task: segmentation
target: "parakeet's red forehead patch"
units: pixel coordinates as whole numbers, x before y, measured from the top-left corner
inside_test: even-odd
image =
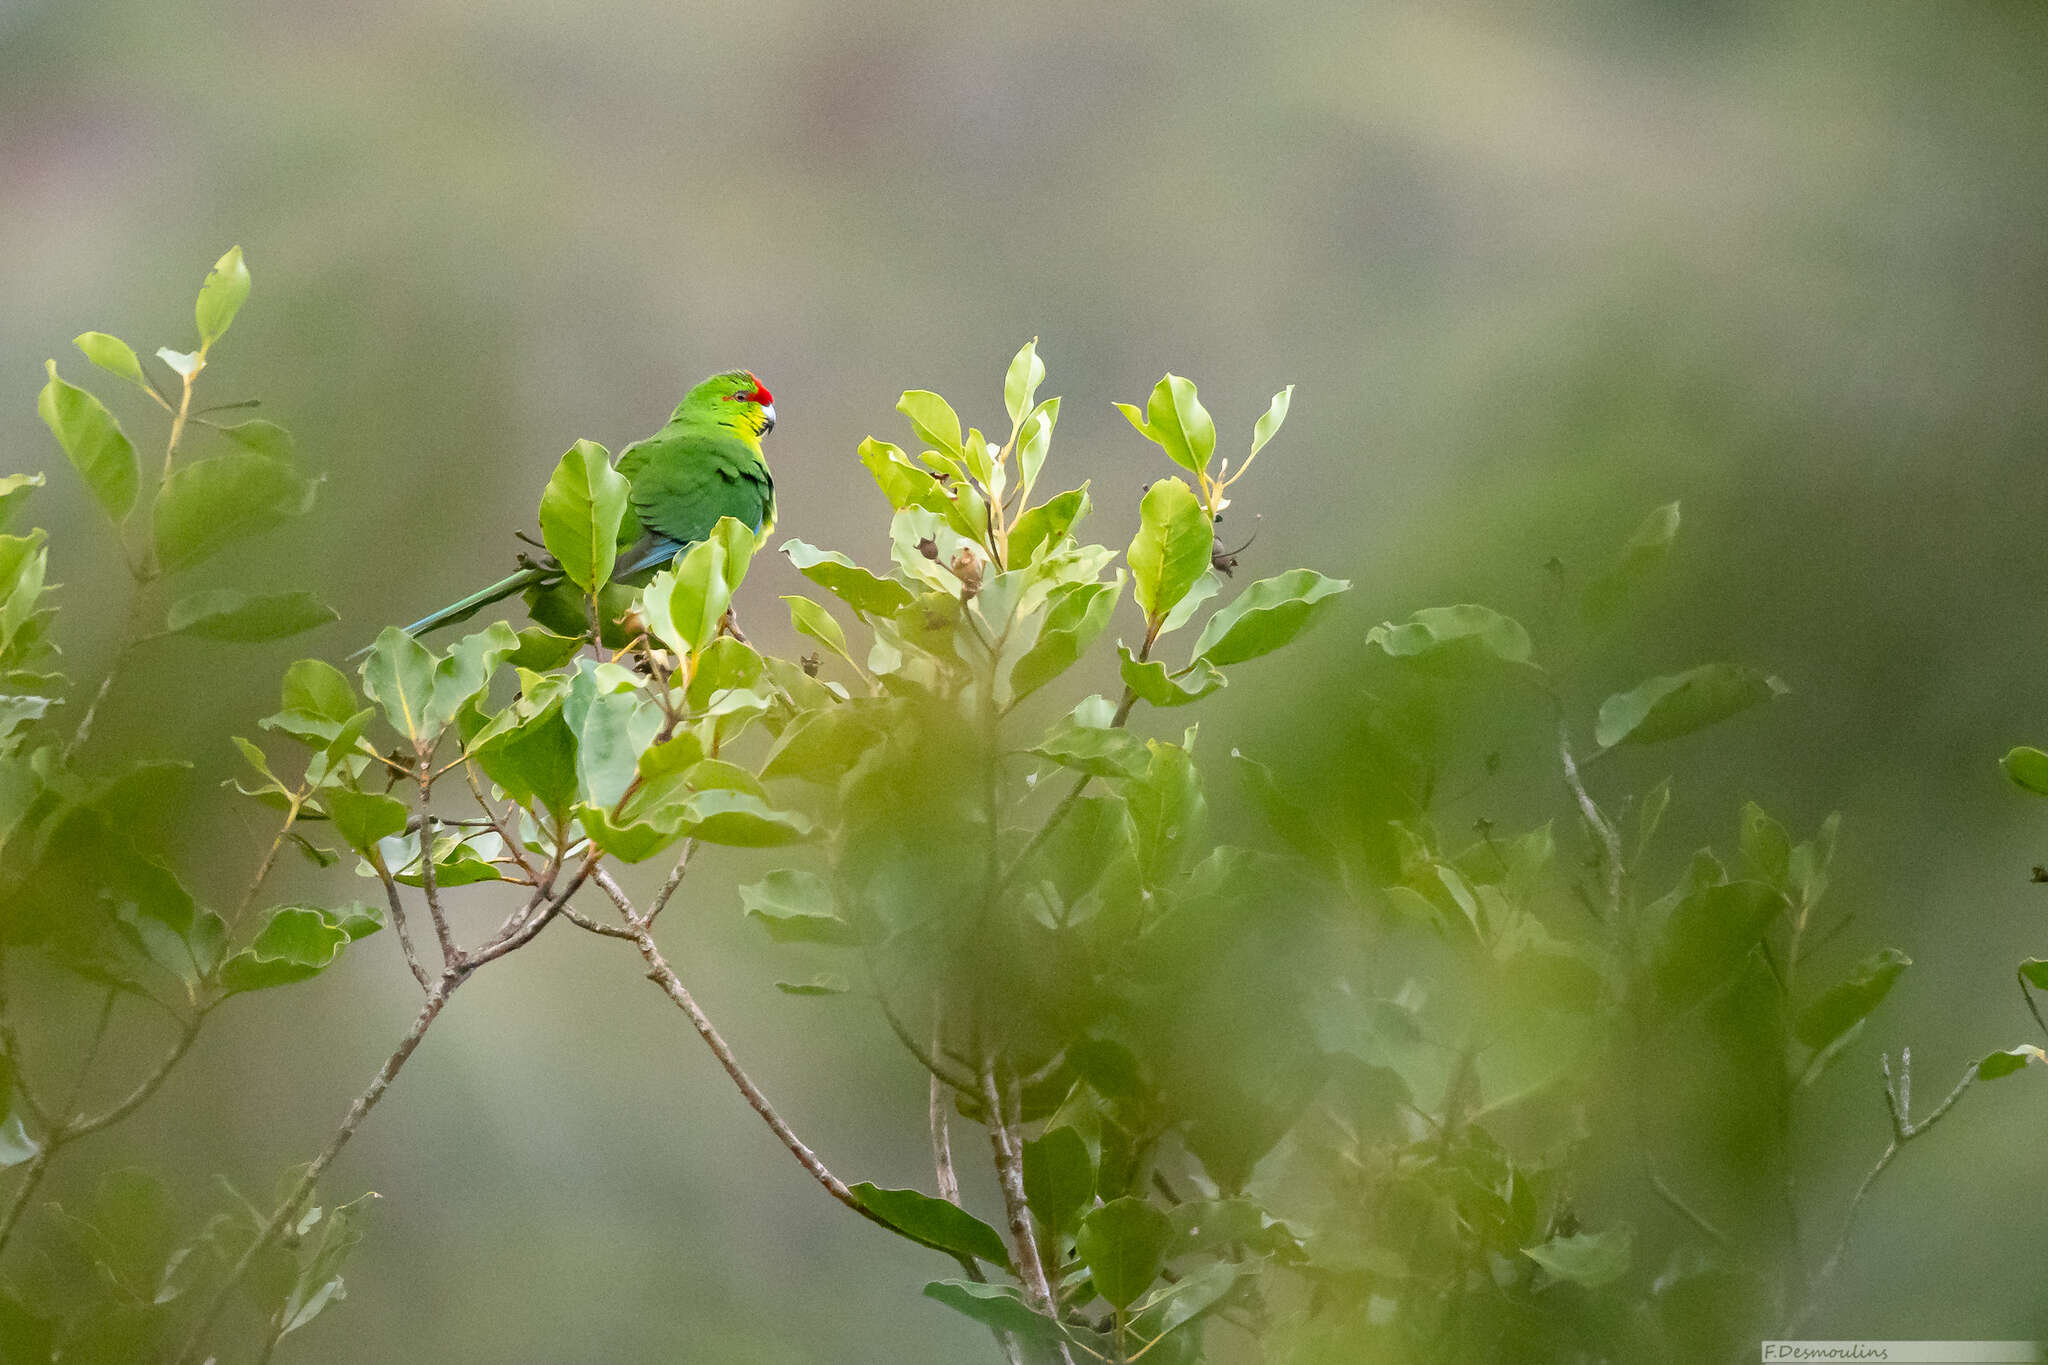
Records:
[[[727,396],[729,401],[748,401],[763,406],[773,405],[773,395],[756,377],[749,373],[746,377],[752,381],[752,388],[738,391]]]

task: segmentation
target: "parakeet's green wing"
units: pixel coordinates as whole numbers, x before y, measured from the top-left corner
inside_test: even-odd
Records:
[[[722,516],[732,516],[762,536],[772,529],[774,518],[773,482],[757,448],[732,431],[695,429],[666,431],[622,451],[618,468],[631,480],[633,509],[645,531],[685,545],[704,539]]]

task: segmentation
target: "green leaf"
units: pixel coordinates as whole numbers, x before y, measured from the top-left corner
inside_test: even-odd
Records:
[[[1202,473],[1214,451],[1216,436],[1213,420],[1196,396],[1196,386],[1189,380],[1169,373],[1154,387],[1142,416],[1134,405],[1116,404],[1137,431],[1162,448],[1171,460],[1194,473]]]
[[[1074,1218],[1092,1201],[1096,1180],[1094,1164],[1084,1139],[1072,1126],[1049,1127],[1039,1138],[1023,1143],[1023,1177],[1028,1204],[1044,1226],[1054,1230],[1072,1225]]]
[[[355,936],[342,922],[321,910],[303,907],[284,907],[274,911],[249,946],[230,957],[220,971],[220,982],[227,995],[255,991],[308,979],[331,965]]]
[[[1529,664],[1533,648],[1528,633],[1518,622],[1490,608],[1474,604],[1421,609],[1400,625],[1388,622],[1372,628],[1367,635],[1368,646],[1376,645],[1391,657],[1453,662],[1476,656],[1487,656],[1513,664]]]
[[[313,487],[286,463],[251,451],[240,451],[175,466],[151,512],[158,555],[165,572],[175,573],[203,562],[230,544],[271,529],[307,509]]]
[[[1190,703],[1205,697],[1225,685],[1227,679],[1205,659],[1198,658],[1182,674],[1170,675],[1163,664],[1155,660],[1139,662],[1126,646],[1119,644],[1120,673],[1125,685],[1153,707],[1171,707]]]
[[[961,423],[954,409],[939,395],[929,391],[914,390],[903,392],[896,409],[908,418],[919,438],[940,452],[958,459],[964,454]]]
[[[1129,1322],[1129,1330],[1141,1341],[1156,1342],[1203,1315],[1221,1303],[1241,1277],[1252,1273],[1251,1265],[1219,1261],[1207,1265],[1164,1287],[1137,1307]]]
[[[242,250],[237,244],[218,260],[203,283],[195,305],[195,317],[202,340],[202,349],[209,346],[226,332],[250,292],[251,278],[243,258]]]
[[[1034,337],[1014,357],[1007,370],[1004,385],[1005,407],[1014,427],[1021,429],[1025,418],[1031,411],[1036,401],[1036,393],[1046,374],[1045,364],[1037,353],[1038,339]]]
[[[971,1256],[998,1266],[1008,1266],[1008,1255],[1001,1237],[994,1228],[950,1202],[910,1189],[885,1189],[865,1181],[848,1187],[860,1205],[894,1228],[924,1244],[954,1254]]]
[[[539,513],[543,539],[571,582],[585,594],[594,594],[608,584],[615,563],[621,524],[627,512],[631,482],[614,468],[603,446],[580,439],[562,456],[541,498]]]
[[[1089,1211],[1078,1223],[1075,1235],[1075,1252],[1088,1267],[1096,1291],[1118,1311],[1127,1308],[1147,1290],[1163,1268],[1166,1251],[1174,1235],[1167,1215],[1141,1199],[1125,1195]]]
[[[578,786],[576,739],[562,716],[562,702],[558,699],[477,743],[470,751],[484,771],[514,800],[523,805],[538,801],[558,818],[565,817],[574,804]]]
[[[382,706],[390,726],[413,741],[416,746],[430,744],[439,732],[433,728],[430,707],[435,683],[436,659],[423,643],[394,625],[380,632],[361,668],[365,692]]]
[[[1008,561],[1014,568],[1027,565],[1045,553],[1057,548],[1091,509],[1087,482],[1080,487],[1060,494],[1024,512],[1011,527],[1008,542]]]
[[[1121,572],[1114,581],[1071,584],[1054,589],[1048,598],[1046,615],[1037,639],[1012,667],[1009,682],[1014,699],[1021,700],[1077,663],[1107,626],[1122,588]]]
[[[1686,735],[1789,692],[1782,680],[1743,666],[1711,663],[1679,674],[1653,678],[1626,693],[1612,695],[1600,706],[1595,731],[1596,742],[1604,749],[1625,742],[1640,744],[1654,743]]]
[[[913,600],[910,590],[894,580],[881,578],[858,566],[841,554],[820,550],[800,540],[790,540],[782,546],[782,551],[805,577],[832,593],[861,615],[889,616]]]
[[[139,471],[133,446],[117,421],[96,396],[61,380],[53,359],[46,364],[48,379],[38,398],[38,412],[103,509],[117,523],[123,520],[135,503],[139,485]]]
[[[652,743],[661,726],[662,716],[635,691],[616,690],[599,681],[598,670],[587,660],[581,660],[562,704],[562,717],[576,741],[576,761],[581,799],[606,810],[619,803],[635,778],[639,755]]]
[[[1223,668],[1278,649],[1304,632],[1335,598],[1350,588],[1349,580],[1330,579],[1307,569],[1297,569],[1276,577],[1257,581],[1209,619],[1197,641],[1194,656]]]
[[[1665,923],[1654,967],[1659,991],[1675,1007],[1682,1007],[1718,986],[1750,954],[1769,924],[1785,907],[1784,897],[1774,888],[1753,880],[1701,886],[1679,900]]]
[[[743,791],[712,790],[696,793],[686,805],[690,835],[706,843],[744,847],[773,847],[801,841],[811,836],[812,823],[800,813],[774,808],[758,796]]]
[[[1129,778],[1142,776],[1149,761],[1149,754],[1143,742],[1123,729],[1087,727],[1063,722],[1048,733],[1029,753],[1075,770],[1101,777]]]
[[[200,372],[204,367],[203,355],[199,352],[180,352],[167,347],[159,347],[156,354],[163,362],[182,378],[190,378]]]
[[[1267,411],[1256,422],[1251,447],[1246,459],[1247,465],[1281,428],[1289,412],[1294,385],[1289,384],[1274,395]]]
[[[1029,1307],[1016,1286],[992,1284],[962,1279],[932,1281],[924,1287],[925,1295],[995,1331],[1012,1335],[1031,1345],[1047,1348],[1067,1337],[1058,1323]]]
[[[715,639],[752,547],[751,534],[730,517],[722,519],[708,538],[689,547],[672,568],[652,578],[643,597],[643,612],[651,629],[674,652],[685,655],[696,654]],[[733,571],[737,553],[738,573]]]
[[[1523,1254],[1557,1277],[1591,1289],[1601,1288],[1621,1278],[1629,1268],[1633,1244],[1633,1228],[1621,1223],[1600,1233],[1583,1233],[1553,1239],[1539,1246],[1524,1249]]]
[[[2048,754],[2039,749],[2028,746],[2020,746],[2009,751],[2000,761],[2002,769],[2013,784],[2034,794],[2048,796]]]
[[[1175,478],[1154,482],[1141,502],[1141,529],[1126,552],[1136,601],[1150,623],[1160,623],[1209,566],[1214,543],[1212,524],[1196,495],[1183,480]]]
[[[1027,505],[1049,451],[1050,443],[1060,410],[1061,399],[1053,397],[1040,404],[1027,415],[1019,431],[1017,449],[1019,476],[1017,496],[1020,505]]]
[[[830,890],[822,879],[811,873],[793,869],[779,869],[758,883],[739,888],[745,916],[758,920],[772,939],[779,943],[803,942],[833,946],[857,946],[861,939],[854,926],[838,916]]]
[[[250,451],[288,464],[295,456],[295,444],[289,432],[275,423],[261,419],[253,419],[244,422],[215,428],[220,436]]]
[[[1810,1048],[1819,1049],[1870,1014],[1880,1004],[1911,961],[1904,953],[1889,947],[1861,961],[1848,978],[1823,993],[1797,1013],[1795,1035]]]
[[[774,984],[777,990],[785,994],[795,996],[826,996],[848,994],[852,988],[844,978],[829,974],[819,974],[804,982],[778,980]]]
[[[251,643],[286,638],[338,619],[338,614],[307,591],[252,595],[231,588],[190,594],[170,606],[166,632],[228,642]]]
[[[365,854],[380,841],[404,830],[410,818],[408,808],[396,798],[380,794],[337,789],[324,794],[322,802],[338,834],[352,848]]]
[[[760,771],[764,781],[788,777],[834,784],[853,766],[855,760],[882,737],[873,712],[848,705],[833,705],[801,715],[786,728]]]
[[[494,622],[484,630],[461,637],[435,665],[431,694],[426,709],[426,730],[433,734],[452,724],[467,704],[485,692],[499,666],[520,651],[521,637],[504,621]]]
[[[793,628],[824,645],[835,654],[852,662],[843,630],[826,609],[809,598],[798,595],[785,595],[782,599],[789,607]]]
[[[105,333],[88,331],[74,338],[73,343],[88,360],[97,367],[130,382],[147,393],[154,393],[134,351],[126,342]]]
[[[1980,1080],[1993,1080],[2022,1071],[2029,1062],[2036,1061],[2048,1064],[2048,1052],[2035,1045],[2022,1045],[1991,1053],[1981,1059],[1976,1068],[1976,1077]]]
[[[1636,530],[1624,546],[1618,563],[1587,585],[1582,596],[1581,609],[1588,622],[1596,626],[1608,624],[1618,616],[1639,587],[1664,561],[1680,527],[1680,503],[1672,502],[1654,510]]]
[[[1216,1254],[1237,1243],[1256,1253],[1299,1259],[1304,1252],[1300,1237],[1285,1223],[1277,1219],[1257,1202],[1243,1197],[1185,1202],[1172,1208],[1170,1218],[1175,1234],[1171,1255]]]
[[[45,476],[39,473],[17,473],[0,478],[0,532],[4,532],[25,504],[31,490],[45,486]]]

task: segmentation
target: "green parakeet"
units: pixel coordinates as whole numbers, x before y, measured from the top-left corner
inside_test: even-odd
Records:
[[[622,524],[614,582],[642,584],[684,548],[706,537],[722,516],[732,516],[761,536],[772,530],[775,514],[773,482],[759,441],[775,426],[773,396],[752,372],[737,370],[714,375],[689,390],[660,431],[621,450],[615,466],[630,482],[630,509]],[[546,617],[547,591],[563,581],[562,571],[550,562],[529,566],[406,627],[415,637],[470,617],[484,607],[526,590],[538,616]],[[572,630],[582,630],[580,605],[571,609]]]

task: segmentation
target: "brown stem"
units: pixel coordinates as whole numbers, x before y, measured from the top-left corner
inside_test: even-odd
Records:
[[[440,903],[434,862],[437,821],[431,810],[431,785],[430,754],[423,752],[418,756],[416,772],[420,817],[421,877],[423,893],[437,937],[444,968],[456,968],[463,964],[463,955],[456,943]]]
[[[377,875],[386,893],[391,921],[400,943],[407,966],[423,991],[432,991],[432,984],[418,957],[410,933],[399,889],[380,852],[374,846],[365,852],[366,859]]]
[[[0,1250],[4,1250],[36,1189],[40,1186],[54,1154],[54,1148],[47,1143],[29,1161],[24,1170],[23,1182],[17,1189],[4,1214],[0,1214]]]
[[[353,1102],[332,1137],[307,1168],[228,1273],[206,1305],[176,1358],[182,1362],[198,1359],[200,1347],[225,1306],[254,1263],[298,1213],[324,1173],[348,1143],[407,1061],[467,973],[451,969],[433,983],[415,1021],[366,1087]]]

